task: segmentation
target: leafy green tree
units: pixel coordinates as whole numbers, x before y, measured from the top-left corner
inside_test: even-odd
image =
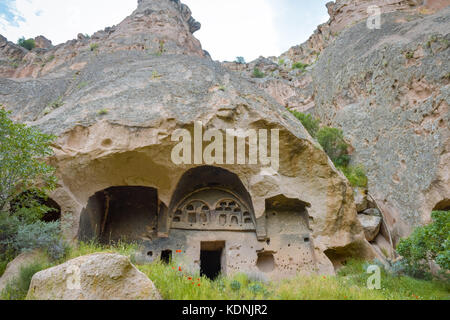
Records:
[[[426,226],[417,228],[409,238],[401,240],[397,248],[398,253],[403,257],[403,261],[405,265],[405,270],[409,275],[420,278],[430,278],[430,268],[429,261],[433,260],[441,267],[444,272],[450,271],[450,211],[433,211],[432,216],[433,222]]]
[[[8,112],[0,108],[0,211],[4,211],[7,204],[31,190],[38,196],[44,196],[49,191],[54,188],[56,181],[54,174],[54,168],[43,161],[44,158],[50,156],[53,152],[50,145],[54,140],[53,136],[41,133],[37,129],[29,127],[23,124],[14,123],[8,116]]]
[[[320,128],[320,120],[318,119],[313,118],[310,114],[306,114],[292,110],[291,113],[298,119],[299,119],[305,128],[313,138],[316,138],[318,132]]]
[[[236,58],[235,62],[239,64],[245,64],[246,62],[244,57],[240,56]]]
[[[23,37],[19,39],[17,43],[18,45],[30,51],[36,47],[36,44],[34,39],[26,39]]]

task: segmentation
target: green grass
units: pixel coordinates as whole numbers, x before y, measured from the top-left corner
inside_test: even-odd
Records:
[[[251,300],[255,299],[262,300],[419,300],[435,300],[450,299],[450,285],[443,282],[423,281],[403,276],[396,277],[383,271],[381,280],[382,290],[369,290],[366,285],[369,274],[365,272],[367,263],[355,260],[340,270],[337,276],[299,276],[293,279],[276,282],[270,282],[266,283],[249,280],[248,275],[238,274],[230,278],[220,277],[214,281],[186,272],[175,264],[166,265],[158,262],[153,264],[137,267],[152,280],[164,299],[171,300]]]
[[[311,276],[300,275],[293,279],[276,282],[265,282],[257,280],[256,276],[239,274],[229,277],[221,276],[213,281],[204,277],[200,277],[198,273],[192,273],[182,267],[176,261],[166,264],[159,261],[151,264],[136,267],[151,279],[165,300],[450,300],[450,283],[444,282],[419,280],[404,276],[395,276],[383,270],[381,276],[381,290],[368,290],[366,283],[370,275],[365,272],[369,263],[361,261],[350,261],[334,276],[311,275]],[[24,299],[32,277],[36,272],[74,258],[99,252],[116,253],[132,258],[139,245],[120,242],[113,246],[100,245],[94,242],[85,243],[81,242],[77,247],[70,249],[65,259],[51,264],[46,261],[38,261],[22,269],[19,277],[7,287],[2,296],[3,299]]]
[[[32,277],[38,272],[46,269],[51,266],[47,261],[41,260],[43,261],[37,261],[31,264],[22,267],[17,278],[13,279],[10,283],[8,283],[4,290],[1,292],[0,297],[3,300],[23,300],[26,298],[31,281]]]

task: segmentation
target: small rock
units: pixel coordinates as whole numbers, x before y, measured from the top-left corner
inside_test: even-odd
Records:
[[[364,230],[365,236],[366,238],[369,242],[374,240],[379,233],[381,225],[382,220],[380,217],[362,214],[358,214],[358,220],[359,220]]]
[[[363,213],[365,215],[380,217],[382,217],[381,211],[376,208],[369,208],[371,209],[364,210]]]
[[[362,212],[368,208],[368,204],[367,193],[365,189],[359,188],[354,188],[354,198],[357,209],[357,212]]]

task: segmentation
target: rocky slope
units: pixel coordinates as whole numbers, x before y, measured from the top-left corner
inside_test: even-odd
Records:
[[[139,186],[157,188],[161,207],[168,207],[177,185],[184,173],[198,165],[175,165],[171,160],[171,151],[176,144],[170,138],[177,129],[187,129],[192,133],[195,122],[201,121],[207,129],[280,129],[280,168],[278,172],[267,174],[263,165],[216,165],[236,174],[245,185],[251,198],[257,225],[258,240],[266,240],[266,200],[271,199],[299,199],[308,205],[309,225],[314,256],[314,270],[325,273],[334,273],[333,264],[349,255],[373,257],[373,253],[365,240],[364,233],[357,217],[351,188],[345,178],[333,165],[326,155],[301,125],[284,107],[249,81],[234,74],[220,64],[212,61],[192,34],[199,28],[187,7],[174,0],[140,0],[137,10],[120,24],[96,33],[90,39],[83,36],[59,46],[37,49],[27,52],[2,38],[0,53],[3,68],[0,75],[0,103],[12,112],[14,118],[59,136],[54,146],[56,154],[50,160],[57,170],[60,185],[51,197],[61,206],[64,225],[72,226],[66,231],[68,238],[76,239],[80,226],[80,214],[87,206],[89,198],[99,191],[114,186]],[[274,251],[268,241],[261,244],[263,250]],[[154,235],[142,234],[142,238],[149,242]],[[287,258],[280,253],[275,259]]]
[[[431,209],[448,209],[450,196],[449,169],[449,95],[450,67],[449,60],[450,1],[338,1],[327,5],[331,19],[319,28],[307,42],[291,49],[280,57],[261,58],[247,65],[226,62],[225,66],[251,79],[255,66],[265,73],[265,78],[251,80],[288,108],[310,113],[321,119],[322,124],[342,128],[347,139],[354,146],[353,163],[365,165],[369,179],[369,192],[383,212],[390,231],[395,241],[400,237],[408,235],[414,227],[429,222]],[[370,30],[366,25],[367,9],[369,5],[379,5],[383,13],[381,19],[381,29]],[[310,65],[304,70],[291,68],[296,61]]]

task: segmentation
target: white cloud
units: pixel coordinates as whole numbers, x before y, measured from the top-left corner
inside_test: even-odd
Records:
[[[66,0],[62,1],[52,0],[16,0],[14,11],[22,16],[24,21],[16,19],[16,25],[9,23],[4,17],[0,16],[0,33],[10,40],[14,42],[23,35],[27,38],[43,35],[49,39],[55,44],[66,42],[68,40],[76,38],[78,33],[86,33],[91,34],[106,27],[119,23],[137,7],[137,0]]]
[[[201,42],[204,49],[209,51],[214,60],[233,60],[238,56],[243,56],[248,62],[261,56],[277,56],[290,47],[306,40],[315,28],[315,12],[307,22],[299,12],[297,20],[292,18],[296,16],[292,8],[292,2],[296,5],[298,0],[251,0],[181,0],[191,8],[194,18],[202,23],[202,29],[194,34]],[[15,7],[11,10],[17,14],[14,23],[6,20],[5,16],[0,14],[0,33],[15,43],[19,37],[29,38],[43,35],[52,41],[55,45],[76,38],[78,33],[83,33],[91,34],[106,27],[119,23],[137,7],[137,0],[14,0]]]
[[[229,0],[225,1],[197,0],[183,0],[192,10],[194,18],[202,23],[202,29],[194,35],[201,40],[204,49],[209,51],[214,60],[233,60],[238,56],[244,56],[248,62],[262,55],[266,56],[279,55],[281,51],[277,41],[278,36],[273,13],[272,8],[268,0]]]

